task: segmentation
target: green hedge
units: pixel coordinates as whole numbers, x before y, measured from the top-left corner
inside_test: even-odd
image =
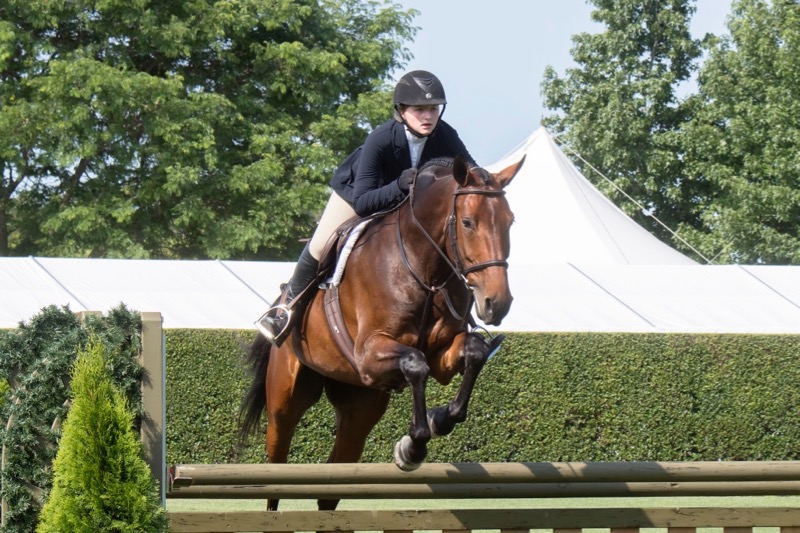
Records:
[[[431,442],[428,461],[771,460],[798,459],[800,446],[800,336],[552,333],[510,334],[500,353],[487,364],[475,390],[468,420],[449,436]],[[236,422],[239,403],[249,380],[240,361],[254,333],[245,331],[167,330],[167,457],[169,463],[263,462],[263,434],[240,447],[236,440]],[[324,399],[306,415],[294,438],[291,462],[325,462],[333,441],[333,413]],[[370,436],[363,461],[390,462],[394,443],[407,430],[411,399],[407,391],[394,397],[386,415]],[[429,406],[444,403],[454,395],[457,383],[444,387],[430,383]]]
[[[248,447],[241,447],[237,441],[237,423],[239,406],[250,379],[242,365],[243,353],[253,333],[221,330],[166,330],[166,392],[167,414],[166,431],[168,463],[246,462],[259,461],[263,455],[255,437]]]

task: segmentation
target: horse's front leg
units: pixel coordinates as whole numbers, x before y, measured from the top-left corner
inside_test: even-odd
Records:
[[[427,444],[431,437],[430,427],[427,421],[426,390],[427,381],[430,374],[430,368],[423,353],[418,350],[399,343],[389,337],[379,334],[373,334],[363,344],[363,357],[360,362],[359,369],[364,385],[390,388],[396,385],[396,378],[398,369],[412,393],[412,411],[408,434],[397,442],[394,451],[395,462],[402,470],[409,471],[417,469],[427,456]]]
[[[454,398],[446,405],[436,407],[431,409],[427,415],[429,426],[433,437],[443,436],[451,433],[456,424],[466,420],[468,405],[478,376],[485,364],[491,352],[490,344],[480,335],[476,333],[465,333],[456,337],[455,341],[451,347],[440,360],[441,367],[436,369],[442,371],[444,375],[437,380],[447,383],[451,379],[455,368],[460,365],[454,364],[453,360],[463,363],[463,378],[460,386]]]

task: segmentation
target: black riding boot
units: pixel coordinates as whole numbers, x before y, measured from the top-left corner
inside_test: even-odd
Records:
[[[280,346],[290,331],[295,316],[302,314],[303,308],[315,291],[308,287],[315,281],[318,267],[318,261],[310,253],[307,245],[298,259],[294,272],[288,283],[283,286],[282,293],[275,304],[256,322],[257,329],[271,342],[276,346]]]

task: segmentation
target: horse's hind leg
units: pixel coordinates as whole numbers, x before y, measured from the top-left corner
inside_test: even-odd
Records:
[[[319,400],[323,391],[324,377],[301,364],[285,345],[279,349],[273,349],[268,370],[266,383],[267,405],[267,419],[266,446],[267,456],[270,463],[287,463],[291,441],[295,430],[305,412]],[[268,500],[268,510],[277,510],[278,500]]]
[[[390,399],[390,394],[382,390],[354,386],[331,380],[327,381],[325,389],[327,397],[335,409],[336,417],[336,428],[334,445],[327,462],[332,463],[354,463],[359,461],[369,434],[385,413]],[[319,510],[335,510],[339,500],[318,500]]]
[[[433,408],[428,411],[428,421],[433,437],[448,435],[453,430],[456,424],[466,420],[468,405],[478,376],[488,358],[490,351],[489,345],[480,334],[468,333],[455,342],[450,352],[457,351],[463,362],[463,378],[456,394],[449,404]],[[448,358],[446,353],[442,362],[446,364]]]

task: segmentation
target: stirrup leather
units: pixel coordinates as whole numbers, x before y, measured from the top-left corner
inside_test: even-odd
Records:
[[[289,331],[292,324],[293,309],[286,304],[281,303],[273,306],[266,311],[255,323],[256,329],[270,342],[274,344],[285,338]],[[276,318],[280,314],[284,314],[286,318],[283,328],[275,334],[261,323],[267,318]]]

